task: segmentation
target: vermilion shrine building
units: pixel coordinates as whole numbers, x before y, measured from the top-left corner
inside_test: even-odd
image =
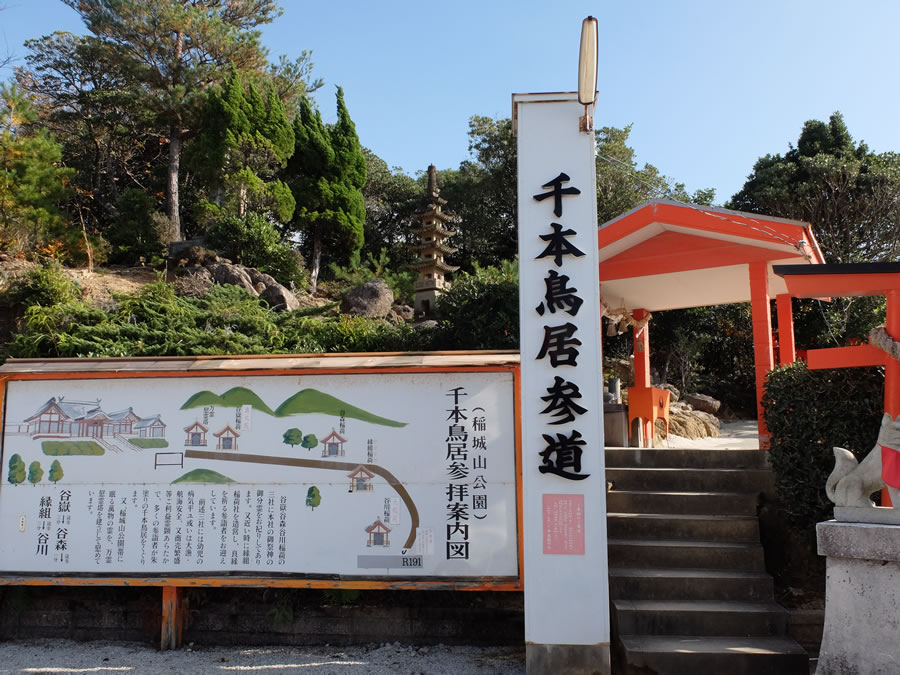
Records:
[[[819,265],[825,263],[809,223],[664,200],[652,200],[600,226],[598,234],[600,294],[605,314],[613,320],[624,320],[634,327],[635,385],[629,392],[629,418],[640,418],[645,437],[652,446],[652,422],[667,409],[668,392],[650,386],[650,337],[653,322],[646,321],[650,312],[734,303],[751,302],[752,314],[757,407],[761,447],[768,447],[768,434],[760,406],[766,374],[775,366],[770,300],[775,299],[779,332],[779,360],[782,365],[796,360],[790,292],[783,278],[774,273],[773,265]]]

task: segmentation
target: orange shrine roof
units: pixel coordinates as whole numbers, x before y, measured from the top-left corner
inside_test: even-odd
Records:
[[[820,265],[825,262],[809,224],[797,221],[665,200],[652,200],[600,226],[598,232],[600,294],[605,306],[652,311],[750,301],[749,264],[765,263],[769,270],[769,291],[771,296],[788,292],[784,280],[772,271],[772,264]]]

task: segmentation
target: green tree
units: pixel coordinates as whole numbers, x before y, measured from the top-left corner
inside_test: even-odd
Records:
[[[29,482],[35,485],[40,482],[43,477],[44,471],[38,461],[33,461],[29,466],[28,470],[28,474],[27,478]]]
[[[57,207],[66,195],[65,185],[73,171],[60,166],[61,150],[58,144],[37,125],[37,116],[32,104],[20,89],[3,85],[0,89],[0,244],[4,249],[31,255],[36,248],[57,240],[64,240],[71,252],[78,247],[78,238],[71,238],[65,228],[69,218]]]
[[[349,261],[357,261],[362,246],[365,217],[365,204],[362,192],[366,179],[366,159],[344,101],[343,90],[337,87],[337,123],[326,129],[318,110],[313,110],[309,101],[301,101],[299,114],[294,123],[295,151],[288,163],[286,175],[297,204],[294,218],[287,229],[291,232],[299,233],[304,243],[304,254],[310,265],[310,291],[315,292],[323,260],[340,264]]]
[[[514,257],[517,249],[516,201],[517,197],[516,140],[512,132],[511,119],[494,119],[482,116],[472,116],[469,120],[469,152],[472,158],[462,162],[457,170],[442,171],[440,175],[441,196],[448,200],[447,209],[457,217],[454,226],[458,233],[450,242],[459,251],[449,260],[472,272],[476,263],[482,266],[495,266]]]
[[[279,221],[286,222],[292,217],[295,204],[290,189],[274,177],[294,151],[294,134],[281,102],[270,87],[265,101],[252,82],[246,88],[239,72],[233,67],[221,88],[216,88],[208,94],[201,123],[203,129],[199,136],[186,151],[186,163],[194,167],[204,184],[215,214],[224,207],[227,212],[243,216],[249,211],[269,212]]]
[[[900,256],[900,156],[892,152],[874,153],[863,142],[855,143],[840,113],[836,111],[827,121],[810,120],[805,123],[796,145],[783,154],[766,155],[758,160],[742,189],[728,203],[729,208],[810,222],[826,260],[835,263],[894,261]],[[798,345],[822,346],[841,342],[850,337],[864,337],[871,327],[882,320],[881,300],[874,298],[837,299],[826,307],[807,301],[796,303]]]
[[[835,111],[827,121],[810,120],[805,123],[795,147],[791,146],[785,154],[766,155],[758,160],[742,189],[732,197],[729,206],[736,209],[805,221],[812,224],[819,244],[829,262],[846,263],[896,260],[900,254],[900,156],[892,152],[872,153],[864,142],[855,143],[840,113]]]
[[[205,236],[207,244],[224,256],[244,265],[256,268],[263,272],[271,275],[285,285],[304,283],[305,273],[302,267],[302,257],[290,244],[282,241],[281,235],[272,222],[263,214],[256,212],[249,212],[241,216],[234,214],[222,217],[209,227]]]
[[[302,431],[297,428],[291,428],[286,431],[283,435],[283,443],[291,446],[292,447],[296,445],[301,443],[303,439]]]
[[[71,179],[68,209],[91,232],[112,241],[120,231],[126,232],[118,238],[127,240],[130,235],[130,224],[122,224],[119,201],[128,189],[137,189],[147,194],[154,212],[159,209],[153,194],[163,191],[163,176],[155,170],[166,153],[158,138],[167,134],[158,131],[154,113],[144,106],[138,95],[130,62],[117,46],[92,36],[77,36],[63,31],[25,42],[29,52],[25,58],[25,65],[16,69],[16,82],[38,101],[41,125],[53,134],[62,147],[62,162],[75,171]],[[120,259],[113,242],[113,256],[119,262],[135,262],[127,253]]]
[[[441,348],[454,349],[516,349],[519,344],[519,318],[518,277],[517,262],[513,260],[496,267],[476,268],[473,274],[459,273],[449,291],[440,296],[437,303],[437,312],[442,321],[441,339],[446,342]]]
[[[26,470],[24,462],[18,453],[11,455],[8,464],[9,468],[8,481],[10,484],[15,485],[22,483],[26,477]]]
[[[517,249],[516,192],[517,172],[516,140],[513,135],[511,120],[474,116],[469,121],[469,150],[472,158],[462,162],[457,170],[441,171],[442,197],[448,200],[448,209],[458,217],[454,227],[459,233],[450,242],[460,250],[450,260],[471,272],[476,263],[481,266],[496,266],[514,256]],[[709,205],[714,197],[714,190],[704,189],[689,195],[683,185],[661,175],[657,168],[649,164],[639,167],[627,142],[631,127],[622,128],[604,127],[596,132],[598,223],[603,223],[650,199],[663,198]]]
[[[367,149],[363,148],[367,163],[367,177],[363,192],[366,214],[364,230],[364,243],[360,256],[364,261],[369,255],[378,260],[383,253],[395,270],[402,264],[414,262],[416,255],[410,246],[416,238],[410,233],[414,223],[413,214],[422,196],[422,186],[413,178],[407,175],[399,168],[390,169],[385,161]]]
[[[58,460],[54,460],[51,465],[49,473],[49,480],[55,484],[64,477],[64,473],[61,464]]]
[[[309,434],[304,436],[302,440],[301,447],[305,448],[308,450],[315,448],[318,444],[318,440],[316,436],[312,434]]]
[[[706,205],[711,204],[714,197],[714,189],[701,189],[691,194],[687,193],[683,184],[675,182],[661,174],[656,167],[648,163],[638,168],[634,151],[627,143],[632,128],[629,124],[625,128],[603,127],[595,132],[596,144],[598,222],[602,224],[651,199],[669,199]]]
[[[80,15],[89,31],[100,40],[114,47],[117,53],[128,62],[135,94],[165,129],[168,153],[165,187],[167,215],[171,224],[171,238],[176,240],[182,237],[179,194],[180,163],[185,141],[197,134],[201,107],[205,91],[221,80],[230,64],[242,71],[261,71],[265,64],[265,50],[261,47],[258,26],[269,23],[281,13],[276,0],[89,0],[62,0]]]
[[[167,230],[167,223],[165,217],[157,211],[157,203],[153,196],[139,188],[127,188],[119,197],[115,205],[117,216],[115,225],[105,229],[105,236],[112,248],[109,257],[110,262],[122,264],[134,264],[141,260],[149,264],[155,257],[161,257],[164,253],[162,240]]]
[[[306,497],[306,505],[310,507],[313,510],[320,505],[321,501],[321,497],[319,489],[315,486],[313,486],[308,489]]]

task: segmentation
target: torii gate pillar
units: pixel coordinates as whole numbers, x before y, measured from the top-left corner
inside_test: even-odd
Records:
[[[768,449],[770,445],[768,430],[766,426],[761,402],[766,376],[774,366],[771,313],[768,283],[768,265],[764,262],[749,264],[751,299],[752,325],[754,352],[756,393],[759,442],[760,449]]]
[[[864,263],[860,264],[830,264],[817,266],[793,265],[774,266],[774,272],[785,279],[789,291],[793,297],[841,297],[885,295],[887,303],[885,331],[894,342],[900,342],[900,263]],[[808,354],[808,368],[813,369],[840,368],[866,366],[884,366],[885,373],[884,412],[895,418],[900,414],[900,361],[870,344],[858,346],[810,350]],[[882,490],[882,505],[891,505],[887,491]]]

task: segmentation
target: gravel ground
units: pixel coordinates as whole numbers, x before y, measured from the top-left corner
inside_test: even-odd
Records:
[[[471,647],[449,646],[414,647],[398,643],[348,647],[253,647],[187,646],[181,650],[161,652],[145,644],[98,641],[90,642],[50,639],[36,639],[27,641],[18,640],[0,643],[0,675],[26,674],[33,675],[64,673],[96,673],[100,675],[213,675],[260,673],[275,675],[308,674],[462,675],[468,673],[507,675],[524,674],[524,647]]]

